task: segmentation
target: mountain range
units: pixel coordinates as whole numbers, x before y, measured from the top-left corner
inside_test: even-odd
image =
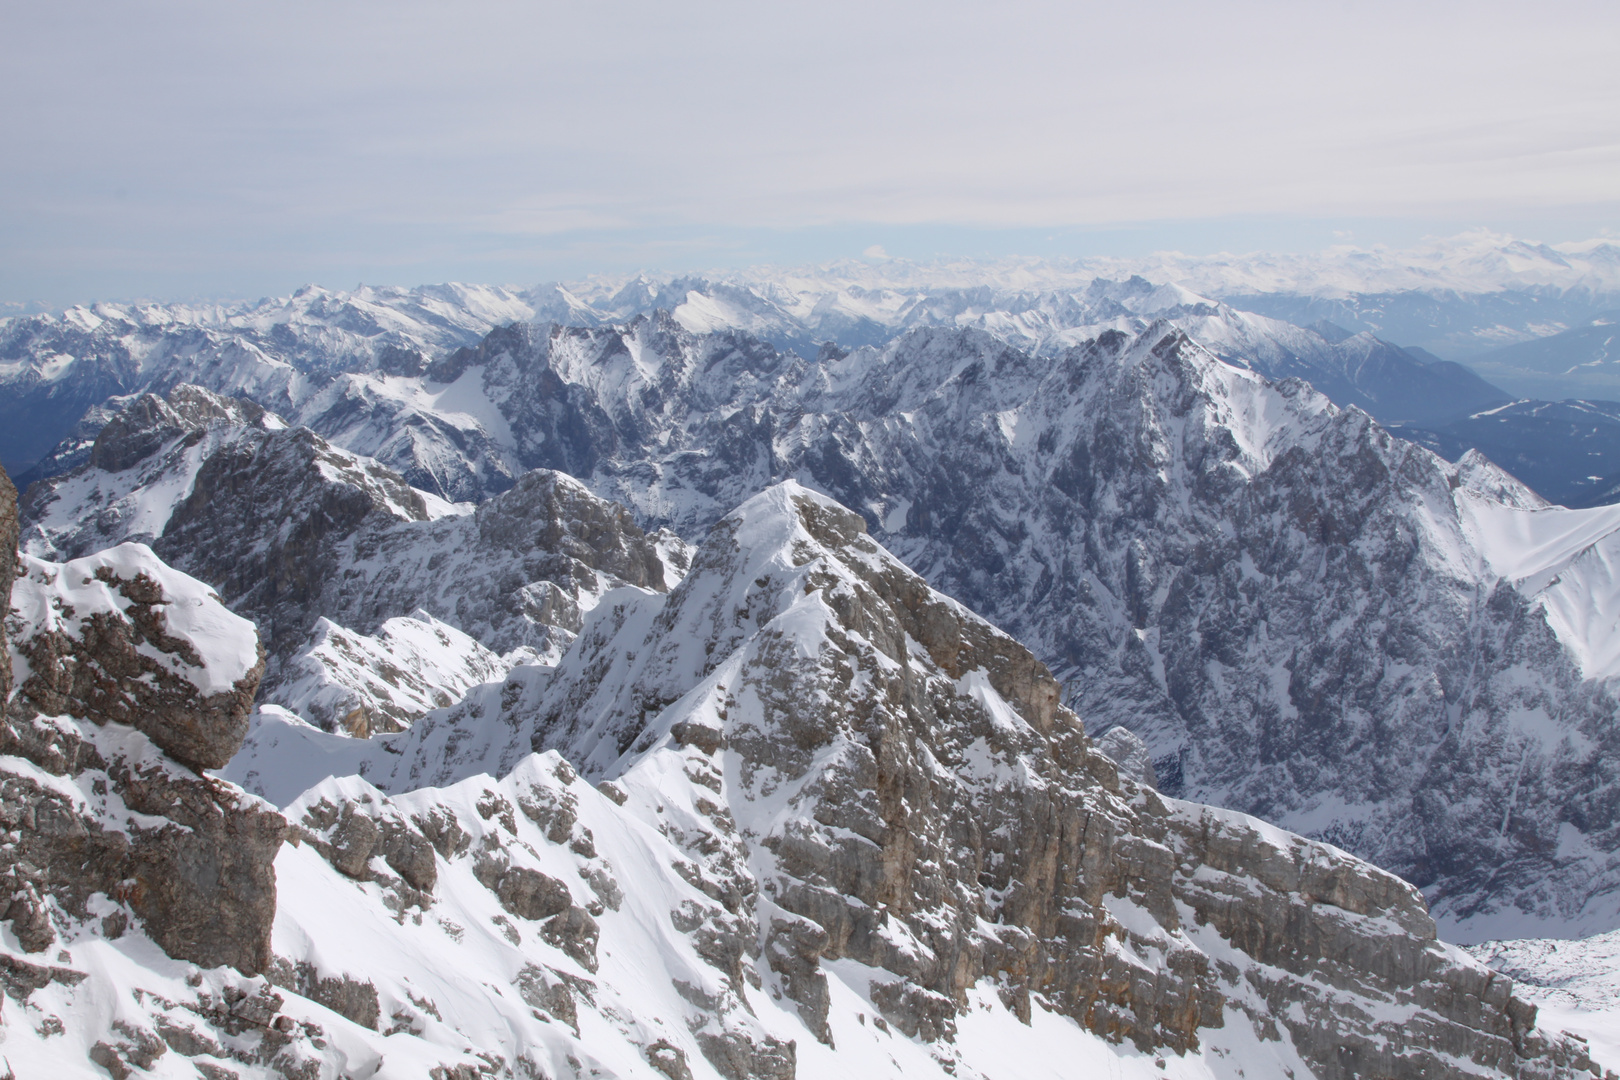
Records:
[[[793,483],[771,486],[718,522],[668,595],[627,586],[606,594],[557,666],[524,665],[399,733],[365,740],[325,733],[274,707],[245,715],[263,664],[250,623],[226,610],[206,587],[132,542],[61,564],[23,555],[11,594],[0,785],[11,830],[2,852],[12,887],[0,964],[9,997],[5,1059],[28,1074],[295,1077],[710,1077],[1063,1075],[1078,1066],[1129,1076],[1601,1076],[1588,1041],[1536,1027],[1537,1008],[1494,968],[1438,940],[1419,893],[1395,875],[1242,815],[1161,796],[1094,749],[1045,668],[1015,642],[929,586],[866,535],[862,517]],[[0,496],[0,523],[15,529],[8,484]],[[287,795],[298,773],[319,778]]]
[[[1300,326],[1128,274],[1013,294],[999,270],[974,287],[815,294],[803,278],[602,282],[599,288],[362,290],[229,307],[103,306],[0,325],[12,410],[64,436],[38,452],[21,502],[0,498],[0,541],[18,546],[0,734],[0,869],[9,881],[0,977],[18,1008],[5,1049],[28,1069],[69,1056],[110,1075],[752,1076],[1061,1074],[1076,1061],[1134,1076],[1569,1076],[1614,1065],[1603,956],[1620,924],[1620,774],[1616,774],[1620,513],[1593,478],[1555,505],[1539,494],[1604,453],[1603,402],[1513,402],[1464,367],[1331,320]],[[1454,275],[1510,272],[1570,298],[1601,283],[1603,245],[1568,252],[1479,242]]]
[[[1277,384],[1223,362],[1166,320],[1133,337],[1114,331],[1052,360],[1020,351],[981,331],[916,330],[881,349],[822,350],[813,362],[737,333],[693,334],[658,314],[617,328],[505,328],[436,363],[441,381],[502,425],[484,436],[522,482],[470,512],[418,494],[398,475],[315,435],[194,388],[136,400],[98,436],[87,466],[29,489],[22,512],[24,550],[58,560],[126,541],[149,542],[165,560],[212,583],[231,606],[256,618],[270,651],[265,697],[296,708],[288,673],[312,670],[316,618],[368,637],[419,610],[513,661],[558,656],[595,600],[620,582],[656,588],[678,576],[684,537],[700,538],[729,508],[785,478],[808,484],[856,510],[895,553],[938,587],[1028,643],[1068,686],[1067,700],[1098,733],[1123,725],[1145,741],[1163,790],[1252,812],[1372,858],[1425,887],[1447,933],[1466,938],[1608,930],[1619,864],[1609,797],[1616,639],[1607,617],[1617,592],[1608,567],[1620,511],[1555,509],[1476,454],[1453,466],[1291,379]],[[585,490],[629,508],[607,517],[580,509]],[[360,696],[345,711],[378,718],[390,710]],[[580,483],[573,507],[555,496]]]
[[[453,398],[396,402],[386,380],[423,373],[428,364],[512,321],[600,328],[664,309],[691,332],[739,330],[807,356],[829,341],[843,348],[883,344],[912,328],[980,328],[1024,350],[1050,356],[1111,329],[1137,334],[1154,318],[1169,318],[1222,358],[1273,377],[1303,377],[1341,406],[1357,405],[1390,426],[1434,429],[1511,401],[1525,386],[1503,367],[1504,390],[1459,363],[1495,346],[1536,340],[1563,358],[1571,340],[1579,358],[1547,363],[1535,392],[1557,398],[1602,397],[1603,386],[1560,373],[1589,359],[1580,326],[1620,303],[1620,249],[1605,241],[1551,247],[1474,233],[1411,251],[1333,249],[1316,256],[1156,256],[1135,260],[951,262],[856,261],[803,270],[766,269],[706,277],[600,279],[519,289],[455,285],[332,292],[311,286],[290,297],[229,304],[109,304],[0,320],[0,461],[25,484],[77,465],[119,396],[190,382],[255,401],[354,450],[390,463],[421,486],[455,499],[498,490],[508,477],[455,475],[462,440],[478,437]],[[1539,446],[1558,489],[1590,482],[1555,442]],[[379,410],[393,414],[378,430],[365,425]],[[1535,442],[1534,423],[1512,437]]]

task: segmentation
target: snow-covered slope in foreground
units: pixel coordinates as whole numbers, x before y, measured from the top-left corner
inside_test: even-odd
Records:
[[[1208,1076],[1562,1076],[1587,1066],[1572,1043],[1540,1034],[1508,983],[1437,939],[1419,894],[1404,882],[1348,855],[1233,813],[1166,798],[1120,775],[1058,701],[1058,685],[1026,649],[929,587],[868,537],[859,516],[791,482],[767,490],[721,521],[668,597],[628,588],[606,596],[554,672],[528,667],[399,733],[366,742],[338,739],[269,709],[225,774],[282,801],[314,761],[367,778],[329,779],[288,803],[300,840],[277,863],[289,893],[275,924],[276,964],[361,1017],[386,1016],[441,1052],[466,1046],[533,1073],[752,1077],[1137,1075]]]
[[[1549,1029],[1566,1031],[1588,1040],[1593,1057],[1604,1063],[1620,1062],[1620,931],[1577,940],[1535,939],[1487,942],[1467,950],[1476,958],[1513,979],[1523,997],[1538,1005],[1541,1023]]]

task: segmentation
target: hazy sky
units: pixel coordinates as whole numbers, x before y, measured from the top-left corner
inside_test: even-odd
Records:
[[[100,297],[261,295],[311,281],[337,286],[453,279],[520,282],[642,267],[672,269],[831,259],[881,244],[894,254],[1129,254],[1154,249],[1314,249],[1341,239],[1399,242],[1480,225],[1556,242],[1620,229],[1620,3],[1038,3],[735,2],[586,3],[53,0],[0,0],[0,301],[70,302]]]

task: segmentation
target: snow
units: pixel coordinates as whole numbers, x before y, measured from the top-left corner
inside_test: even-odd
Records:
[[[267,699],[307,717],[319,717],[335,725],[346,724],[345,718],[360,712],[374,724],[382,718],[402,727],[431,709],[451,705],[475,685],[501,680],[513,666],[466,634],[419,609],[410,615],[385,620],[375,635],[359,634],[321,617],[313,629],[311,642],[289,659]]]
[[[207,585],[167,566],[144,544],[127,543],[87,557],[59,564],[21,554],[21,571],[12,589],[12,613],[6,625],[11,641],[22,641],[53,631],[80,638],[84,621],[99,613],[123,615],[133,602],[106,579],[130,581],[143,575],[159,584],[164,598],[159,605],[166,633],[189,644],[200,664],[143,642],[141,653],[164,664],[207,696],[229,691],[255,668],[259,660],[258,638],[252,623],[226,609]],[[19,684],[26,675],[26,659],[14,651],[11,662]]]
[[[381,748],[391,745],[385,739],[359,740],[325,732],[280,706],[266,703],[252,715],[244,744],[228,765],[212,774],[235,784],[283,809],[311,788],[330,777],[358,775],[367,767]]]
[[[508,447],[515,445],[514,437],[507,420],[484,390],[484,366],[468,367],[454,382],[447,384],[424,383],[419,392],[410,399],[425,410],[431,410],[452,420],[465,420],[464,426],[477,425],[490,434],[500,445]],[[390,384],[408,384],[408,380],[389,380]]]
[[[1620,505],[1578,510],[1547,506],[1528,510],[1466,492],[1459,499],[1465,530],[1493,571],[1511,582],[1522,594],[1540,601],[1550,626],[1590,680],[1620,677]]]
[[[902,531],[905,527],[912,504],[912,500],[903,497],[896,500],[883,516],[882,527],[886,532],[893,533]]]
[[[1620,1071],[1620,930],[1576,940],[1538,939],[1488,941],[1465,950],[1477,960],[1514,978],[1518,991],[1539,1007],[1537,1024],[1547,1030],[1569,1032],[1588,1041],[1592,1058],[1606,1069]]]

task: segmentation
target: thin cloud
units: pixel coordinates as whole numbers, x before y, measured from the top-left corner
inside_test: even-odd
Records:
[[[519,240],[622,234],[618,247],[652,242],[660,230],[813,230],[863,226],[1046,229],[1273,215],[1514,220],[1564,207],[1592,232],[1620,219],[1620,71],[1608,54],[1620,31],[1615,4],[1118,5],[917,3],[653,4],[349,2],[98,4],[15,5],[0,50],[0,129],[10,153],[0,180],[0,295],[33,296],[32,281],[91,282],[98,268],[71,265],[71,253],[109,247],[194,261],[196,276],[255,251],[363,272],[369,246],[379,266],[477,270],[480,254]]]

